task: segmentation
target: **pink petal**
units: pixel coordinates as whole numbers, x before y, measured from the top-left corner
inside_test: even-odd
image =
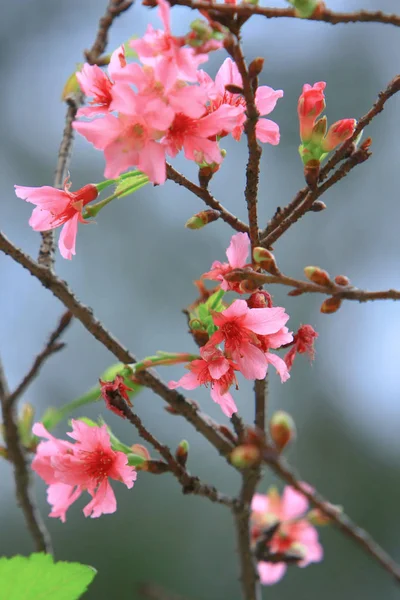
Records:
[[[136,149],[131,150],[127,149],[128,145],[127,141],[123,139],[120,139],[107,146],[104,151],[104,157],[106,161],[106,167],[104,173],[104,177],[111,179],[118,177],[122,172],[134,166],[137,166],[139,161],[139,153]]]
[[[115,512],[117,507],[115,495],[110,484],[109,485],[108,479],[104,479],[93,496],[93,498],[89,504],[84,508],[83,512],[86,517],[91,516],[91,518],[95,518],[99,517],[103,514],[110,514]]]
[[[265,513],[268,512],[269,501],[268,496],[260,494],[255,494],[252,499],[251,506],[251,510],[255,512]]]
[[[210,392],[211,397],[216,403],[220,405],[222,411],[227,417],[231,418],[233,414],[237,412],[237,407],[230,393],[221,394],[221,389],[217,382],[212,385]]]
[[[110,105],[110,110],[119,112],[125,115],[133,116],[136,115],[136,100],[137,96],[128,84],[118,82],[113,86],[112,91],[112,101]]]
[[[149,141],[139,154],[138,168],[146,174],[153,183],[162,184],[166,182],[166,173],[165,150],[164,146],[154,141]]]
[[[293,488],[289,486],[286,486],[282,497],[282,520],[288,520],[297,518],[305,514],[308,509],[308,501],[304,495],[298,492]]]
[[[227,320],[231,320],[232,318],[245,316],[249,313],[249,309],[247,303],[243,300],[237,299],[226,309],[223,312],[214,314],[213,316],[215,325],[219,326],[223,325]]]
[[[242,86],[242,79],[237,67],[237,65],[233,62],[231,58],[226,58],[219,70],[215,78],[215,84],[218,89],[223,96],[225,92],[225,85],[229,84],[233,84],[240,87]]]
[[[15,192],[18,197],[34,204],[44,210],[53,210],[53,212],[62,212],[66,208],[70,201],[70,198],[66,192],[49,186],[35,187],[27,187],[15,185]]]
[[[272,145],[278,145],[280,140],[280,136],[279,127],[276,123],[268,119],[260,118],[256,125],[256,135],[258,140],[263,143],[268,143]]]
[[[257,88],[255,99],[257,108],[261,116],[266,115],[273,111],[279,98],[282,98],[284,94],[282,90],[275,90],[267,86],[261,86]]]
[[[54,214],[46,210],[42,210],[40,207],[36,207],[32,212],[32,214],[29,220],[29,224],[34,231],[46,231],[54,228]]]
[[[124,129],[124,123],[119,119],[112,115],[107,115],[104,117],[90,122],[74,121],[73,128],[86,138],[97,150],[103,150],[121,135]]]
[[[265,355],[268,362],[274,366],[280,376],[282,383],[286,381],[290,378],[290,374],[288,370],[287,366],[284,360],[278,356],[274,354],[267,352]]]
[[[169,3],[165,0],[158,0],[158,4],[159,8],[158,13],[163,23],[166,34],[170,34],[170,7]]]
[[[282,327],[279,331],[273,334],[268,335],[268,344],[269,348],[275,349],[279,348],[283,345],[287,344],[293,341],[293,334],[289,331],[287,327]]]
[[[243,321],[243,326],[257,334],[263,335],[267,335],[278,332],[286,323],[290,317],[285,312],[284,307],[274,307],[272,308],[259,308],[249,309]]]
[[[49,516],[53,518],[60,518],[63,523],[66,521],[66,512],[71,505],[81,496],[81,490],[78,486],[74,491],[74,487],[63,483],[54,483],[49,486],[47,490],[47,499],[49,504],[53,506]]]
[[[188,160],[192,160],[199,163],[204,162],[212,163],[214,162],[218,164],[221,163],[222,159],[221,153],[217,142],[197,136],[186,136],[184,140],[183,145],[185,156]]]
[[[79,213],[78,212],[68,221],[64,225],[61,231],[59,239],[59,249],[62,256],[66,259],[71,260],[72,256],[76,254],[75,248],[76,244],[76,239],[78,227]]]
[[[230,366],[228,360],[221,358],[221,359],[208,362],[208,369],[212,379],[218,380],[229,371]]]
[[[236,362],[241,372],[245,378],[250,380],[257,379],[263,379],[265,376],[267,371],[268,365],[265,355],[259,348],[249,343],[245,343],[240,346],[240,351],[233,353],[233,357]]]
[[[179,381],[170,381],[167,386],[171,389],[175,389],[178,387],[182,387],[188,390],[192,390],[200,386],[200,382],[199,382],[197,374],[192,372],[189,372],[182,377]]]
[[[109,477],[116,480],[120,481],[126,485],[128,489],[132,488],[137,477],[137,473],[134,468],[128,465],[128,459],[126,455],[122,452],[117,451],[112,469],[109,472]]]
[[[284,563],[273,564],[265,562],[258,562],[258,571],[260,578],[261,583],[264,585],[271,585],[277,583],[284,575],[288,566]]]
[[[233,268],[240,268],[245,266],[249,252],[250,248],[250,241],[249,237],[247,233],[238,233],[232,236],[230,244],[226,252],[230,266]]]

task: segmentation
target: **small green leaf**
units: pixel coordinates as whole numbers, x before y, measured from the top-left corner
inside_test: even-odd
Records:
[[[4,557],[0,559],[0,600],[76,600],[81,597],[95,576],[96,572],[92,567],[76,563],[60,562],[54,563],[53,556],[43,553],[34,553],[30,557],[16,556],[9,559]]]
[[[128,461],[128,465],[134,467],[135,467],[142,465],[145,461],[146,463],[146,459],[139,455],[131,452],[127,455]]]

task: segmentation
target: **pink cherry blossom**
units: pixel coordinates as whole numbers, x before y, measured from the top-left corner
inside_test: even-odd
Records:
[[[156,30],[150,25],[149,25],[145,34],[141,39],[131,41],[130,45],[137,53],[143,64],[153,66],[158,65],[164,72],[167,79],[171,82],[177,79],[182,79],[193,82],[197,80],[197,69],[200,64],[208,60],[207,54],[198,54],[191,48],[184,48],[185,39],[175,37],[171,34],[170,17],[170,4],[165,0],[158,0],[159,14],[164,26],[164,31]]]
[[[226,280],[224,277],[234,269],[247,267],[247,260],[250,249],[250,240],[247,233],[238,233],[232,236],[230,244],[226,252],[228,263],[222,263],[218,261],[214,261],[209,272],[203,274],[202,278],[221,282],[220,286],[223,291],[234,291],[238,293],[244,293],[240,287],[240,282],[231,282]]]
[[[210,394],[212,398],[221,408],[224,414],[230,418],[237,410],[236,404],[228,390],[232,384],[236,384],[236,380],[234,371],[238,368],[232,361],[227,359],[220,350],[206,346],[200,349],[201,359],[193,360],[187,367],[190,372],[186,374],[178,381],[170,381],[168,385],[171,390],[180,387],[189,390],[195,389],[201,385],[210,385]]]
[[[252,502],[252,528],[251,533],[252,539],[255,543],[263,530],[269,528],[275,523],[279,523],[279,527],[268,544],[268,549],[271,554],[282,554],[300,550],[304,556],[297,565],[304,567],[313,562],[320,562],[323,558],[323,547],[319,544],[317,531],[308,521],[305,514],[308,509],[308,501],[304,496],[291,487],[286,487],[281,499],[276,489],[272,488],[266,496],[255,493]],[[287,566],[284,562],[272,563],[261,561],[258,565],[258,570],[262,584],[267,585],[273,584],[280,580],[286,572]]]
[[[158,141],[171,124],[175,113],[158,98],[151,99],[137,95],[128,85],[116,83],[113,88],[113,98],[109,109],[119,111],[118,117],[108,114],[103,118],[88,122],[77,121],[73,123],[74,128],[99,150],[103,150],[106,162],[106,168],[104,173],[106,178],[116,178],[124,171],[133,166],[146,173],[151,181],[158,184],[164,183],[166,178],[165,155],[165,149]]]
[[[312,86],[308,84],[304,84],[303,91],[298,100],[298,113],[300,124],[300,136],[302,141],[306,142],[311,140],[313,127],[318,116],[321,114],[325,107],[325,103],[324,90],[326,86],[326,82],[317,82]]]
[[[297,354],[302,354],[307,353],[311,361],[314,360],[315,352],[314,344],[318,334],[311,325],[304,325],[299,328],[293,339],[293,345],[285,356],[284,359],[288,369],[290,370]]]
[[[200,163],[205,162],[218,164],[222,162],[222,156],[217,142],[215,138],[221,131],[232,131],[235,125],[240,109],[226,105],[220,107],[214,112],[204,116],[199,119],[193,119],[182,113],[177,113],[166,135],[162,141],[166,148],[169,155],[175,157],[182,148],[187,159]],[[213,141],[210,137],[214,137]]]
[[[81,213],[84,207],[99,195],[95,185],[89,184],[74,192],[69,191],[71,185],[67,178],[64,183],[64,191],[49,186],[37,187],[27,187],[15,185],[15,192],[18,197],[36,205],[29,221],[30,226],[36,231],[46,231],[63,225],[59,239],[59,247],[61,255],[70,260],[75,253],[77,231],[79,222],[86,223]]]
[[[125,384],[124,379],[121,375],[117,374],[113,381],[107,381],[99,380],[100,386],[100,391],[102,396],[105,401],[106,407],[113,412],[122,418],[126,418],[124,413],[111,402],[110,403],[110,398],[112,398],[115,393],[119,394],[125,401],[129,406],[132,406],[128,393],[129,391],[133,391],[133,389]]]
[[[36,423],[32,430],[34,434],[47,440],[38,445],[32,464],[32,468],[49,486],[47,494],[49,503],[53,506],[49,517],[59,517],[63,523],[66,519],[66,512],[71,505],[86,489],[93,498],[84,509],[85,516],[98,517],[102,514],[109,514],[116,511],[116,499],[112,488],[109,482],[109,478],[123,482],[128,488],[132,488],[137,475],[135,469],[127,465],[127,456],[122,452],[112,450],[110,439],[106,425],[100,427],[88,425],[82,421],[72,420],[72,432],[68,434],[76,443],[60,440],[51,435],[41,423]]]
[[[282,327],[280,330],[272,334],[264,336],[257,336],[268,363],[273,365],[280,376],[282,383],[288,380],[290,376],[286,361],[275,354],[270,352],[270,349],[277,349],[290,343],[293,341],[293,334],[289,331],[287,327]]]
[[[210,112],[214,111],[222,105],[229,105],[241,108],[236,125],[232,133],[234,139],[239,141],[241,137],[246,119],[245,113],[246,109],[246,103],[243,96],[226,91],[225,87],[227,84],[242,87],[242,79],[236,64],[228,57],[220,68],[216,76],[214,85],[210,77],[202,73],[198,79],[207,87],[210,99]],[[283,90],[275,90],[267,86],[261,86],[256,90],[255,101],[256,105],[261,117],[270,114],[276,106],[277,100],[283,96]],[[256,130],[257,139],[262,142],[277,145],[280,139],[279,126],[274,122],[270,120],[260,118],[257,123]]]
[[[225,354],[235,361],[244,377],[248,379],[263,379],[266,374],[269,361],[277,368],[276,356],[267,357],[261,346],[258,336],[269,335],[276,333],[283,327],[289,318],[283,307],[263,308],[250,309],[245,300],[235,300],[226,310],[213,314],[214,324],[219,328],[211,337],[206,346],[212,346],[225,342]]]

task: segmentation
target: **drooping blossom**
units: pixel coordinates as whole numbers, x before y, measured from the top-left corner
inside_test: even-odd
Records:
[[[165,0],[157,0],[158,6],[158,13],[163,23],[164,31],[155,29],[149,24],[145,34],[142,38],[130,41],[130,46],[136,51],[143,64],[153,66],[158,65],[165,73],[167,79],[173,81],[177,79],[181,79],[192,82],[197,81],[197,69],[200,64],[208,60],[208,55],[196,53],[192,48],[184,48],[185,39],[176,37],[171,34],[170,17],[170,4]]]
[[[308,509],[308,501],[304,496],[291,487],[287,486],[281,498],[275,488],[270,489],[268,495],[255,494],[252,501],[251,510],[251,534],[253,542],[256,543],[263,531],[278,523],[278,527],[267,547],[271,554],[284,554],[293,552],[301,554],[302,558],[297,564],[302,568],[313,562],[320,562],[323,558],[323,549],[318,540],[318,532],[309,522],[306,518],[306,513]],[[270,585],[276,583],[282,578],[287,569],[287,565],[284,561],[275,563],[260,561],[257,566],[262,585]]]
[[[304,84],[303,91],[298,100],[298,113],[300,125],[300,137],[303,143],[311,140],[313,127],[318,116],[321,114],[325,107],[325,103],[324,90],[326,86],[326,82],[317,82],[312,86],[309,84]]]
[[[64,190],[59,190],[49,186],[37,187],[27,187],[15,185],[15,192],[18,197],[36,205],[29,220],[29,225],[36,231],[45,231],[62,226],[59,241],[59,247],[61,255],[68,260],[76,253],[76,239],[79,222],[84,223],[86,222],[82,215],[83,208],[99,196],[95,185],[89,184],[74,192],[70,192],[71,183],[66,179],[64,183]]]
[[[207,87],[209,95],[210,101],[209,111],[211,112],[223,105],[235,106],[241,109],[238,115],[236,126],[231,135],[239,141],[243,132],[244,124],[246,120],[246,102],[242,94],[236,94],[226,91],[225,86],[231,84],[242,88],[242,79],[236,64],[228,57],[219,69],[214,82],[206,73],[201,72],[199,79],[202,84]],[[275,90],[267,86],[259,86],[255,95],[255,101],[257,109],[262,117],[271,113],[275,107],[278,99],[283,97],[283,90]],[[279,126],[274,122],[268,119],[260,118],[257,123],[256,128],[257,139],[261,142],[277,145],[280,139]]]
[[[211,280],[220,281],[220,286],[223,291],[234,291],[238,293],[244,293],[240,287],[240,282],[230,282],[225,279],[225,275],[238,268],[243,268],[247,266],[247,260],[250,249],[250,240],[247,233],[238,233],[233,235],[226,253],[228,259],[228,263],[222,263],[218,261],[213,262],[210,271],[203,274],[202,278]]]
[[[314,344],[318,334],[311,325],[302,325],[293,338],[293,345],[285,356],[284,359],[288,369],[290,370],[297,354],[308,354],[311,361],[314,360],[315,352]]]
[[[173,121],[174,111],[157,98],[149,99],[134,93],[130,87],[123,84],[115,84],[113,88],[113,98],[110,108],[119,112],[118,117],[108,114],[103,118],[94,120],[90,122],[75,121],[72,126],[80,133],[96,148],[105,152],[106,168],[104,173],[106,178],[116,178],[124,171],[133,166],[146,173],[151,181],[159,184],[164,183],[166,178],[165,155],[165,147],[158,142]]]
[[[274,366],[280,376],[282,382],[288,381],[286,380],[290,378],[289,370],[284,359],[275,354],[270,352],[271,349],[278,349],[293,341],[293,335],[285,325],[278,332],[264,336],[257,336],[268,363]]]
[[[115,406],[111,401],[115,395],[119,395],[126,401],[129,406],[133,406],[129,398],[128,392],[134,389],[125,384],[124,379],[121,375],[117,374],[113,381],[105,381],[99,380],[101,394],[106,403],[106,407],[113,412],[122,418],[126,418],[124,413]]]
[[[326,135],[323,139],[321,143],[321,147],[324,152],[329,152],[336,148],[340,144],[350,138],[353,134],[357,125],[357,121],[354,119],[342,119],[330,126]]]
[[[66,512],[73,502],[78,499],[85,490],[92,496],[92,500],[86,506],[83,511],[85,516],[98,517],[102,514],[109,514],[115,512],[117,507],[114,493],[108,479],[120,481],[125,484],[128,488],[132,488],[137,476],[135,469],[127,464],[127,456],[123,453],[112,449],[106,425],[100,427],[88,425],[82,421],[72,420],[72,432],[67,433],[76,443],[60,440],[51,435],[41,423],[35,423],[32,430],[34,434],[47,440],[39,443],[32,464],[32,468],[49,486],[47,494],[49,503],[53,506],[49,517],[59,517],[63,523],[66,519]]]
[[[248,379],[264,379],[270,361],[276,368],[276,356],[267,357],[257,336],[264,336],[278,333],[285,324],[289,318],[283,307],[263,308],[250,309],[245,300],[235,300],[225,311],[213,313],[213,320],[218,329],[211,337],[207,345],[208,347],[225,342],[225,354],[231,357],[237,364],[242,374]]]
[[[200,349],[201,359],[196,359],[190,362],[187,366],[190,372],[186,374],[178,381],[170,381],[168,385],[171,390],[180,387],[189,390],[195,389],[201,385],[210,385],[210,394],[212,398],[221,408],[224,414],[230,418],[233,413],[237,412],[237,407],[229,391],[230,386],[236,383],[235,371],[237,367],[234,362],[226,358],[221,351],[215,348],[205,346]]]

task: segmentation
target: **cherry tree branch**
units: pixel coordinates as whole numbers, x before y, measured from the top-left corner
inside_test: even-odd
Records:
[[[370,535],[351,520],[348,516],[341,512],[331,504],[317,492],[312,490],[301,482],[301,477],[295,474],[284,459],[277,454],[276,450],[267,448],[264,454],[263,460],[276,474],[288,484],[304,495],[312,505],[319,509],[323,514],[330,518],[335,525],[364,550],[400,583],[400,567],[375,541]]]
[[[171,165],[167,163],[167,178],[172,181],[185,188],[204,201],[205,204],[211,208],[220,212],[220,218],[228,224],[235,230],[241,232],[248,232],[249,230],[248,226],[222,206],[212,195],[207,189],[196,185],[196,184],[189,180],[182,174],[175,170]]]
[[[276,275],[269,275],[250,270],[242,269],[236,269],[227,274],[226,279],[230,281],[239,281],[248,280],[260,285],[269,284],[279,284],[291,287],[304,293],[320,293],[340,299],[344,299],[362,302],[390,299],[391,300],[400,300],[400,291],[392,289],[381,291],[365,291],[352,286],[343,286],[332,284],[326,286],[317,284],[310,281],[299,280],[282,274]]]
[[[77,112],[83,101],[83,94],[80,93],[71,95],[66,98],[67,109],[63,134],[59,149],[57,162],[54,179],[54,187],[61,189],[67,176],[70,162],[74,138],[74,132],[72,125],[76,117]],[[133,0],[109,0],[108,6],[104,15],[100,20],[95,40],[90,50],[85,52],[86,60],[91,64],[95,64],[105,49],[108,41],[108,32],[115,18],[125,11],[133,4]],[[55,237],[54,230],[41,232],[42,239],[39,251],[38,259],[38,263],[50,269],[54,268],[55,256]]]
[[[239,15],[245,17],[250,17],[254,15],[263,16],[267,18],[300,18],[295,13],[294,9],[288,8],[278,8],[258,6],[242,3],[237,5],[229,4],[223,4],[211,2],[195,0],[172,0],[170,5],[180,5],[185,6],[193,10],[207,11],[214,20],[218,15],[229,16]],[[385,24],[389,24],[400,27],[400,15],[383,13],[382,11],[370,11],[362,10],[351,12],[338,12],[330,10],[326,8],[320,8],[314,16],[306,18],[308,20],[328,23],[333,25],[343,23],[364,23],[371,22]]]

